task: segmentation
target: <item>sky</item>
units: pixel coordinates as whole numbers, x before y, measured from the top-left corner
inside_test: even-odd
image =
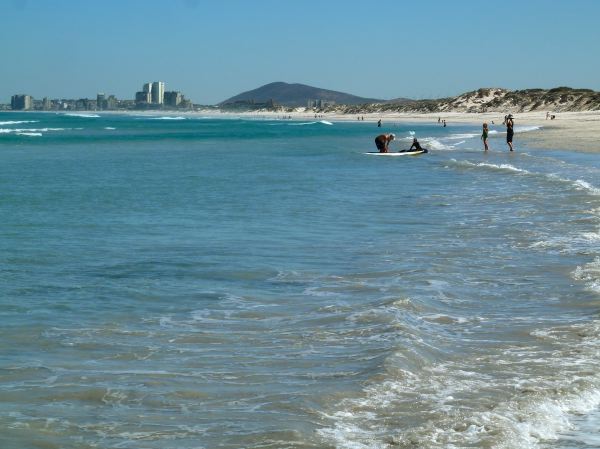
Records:
[[[380,0],[95,0],[0,0],[0,103],[9,103],[12,94],[28,94],[36,98],[95,98],[98,91],[131,100],[145,82],[164,80],[167,90],[177,90],[197,104],[215,104],[240,93],[276,81],[300,83],[372,98],[435,98],[451,96],[484,87],[516,89],[568,86],[600,90],[600,25],[600,0],[506,0],[502,1]]]

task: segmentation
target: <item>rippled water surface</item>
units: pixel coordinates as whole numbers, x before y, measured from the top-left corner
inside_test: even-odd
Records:
[[[414,133],[431,152],[420,157],[366,157],[379,130],[373,124],[348,122],[181,118],[84,114],[4,114],[0,115],[0,447],[4,448],[196,449],[201,448],[589,448],[598,446],[600,250],[600,163],[596,155],[539,150],[523,141],[529,129],[517,127],[516,154],[508,154],[499,127],[491,136],[491,153],[482,154],[478,126],[384,124],[383,131],[396,132],[395,150],[408,147]]]

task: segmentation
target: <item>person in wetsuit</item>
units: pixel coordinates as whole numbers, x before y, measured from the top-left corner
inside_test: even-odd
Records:
[[[414,139],[413,137],[413,142],[411,146],[407,151],[412,151],[414,147],[415,151],[422,151],[423,149],[418,141],[416,137]]]
[[[375,143],[377,148],[380,153],[387,153],[388,151],[388,147],[389,143],[395,139],[395,135],[393,134],[384,134],[377,136],[375,139]]]

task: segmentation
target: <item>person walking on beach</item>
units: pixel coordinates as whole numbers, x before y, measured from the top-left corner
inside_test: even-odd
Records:
[[[377,123],[377,126],[380,127],[381,127],[381,119],[379,119]]]
[[[377,148],[380,153],[387,153],[388,149],[389,143],[395,139],[395,135],[393,134],[384,134],[377,136],[375,139],[375,143]]]
[[[488,141],[487,143],[488,135],[488,125],[487,123],[483,123],[483,130],[481,138],[483,140],[484,146],[484,151],[488,152]]]
[[[507,135],[506,138],[507,143],[511,152],[513,151],[513,143],[514,127],[514,123],[512,114],[509,114],[506,118]]]

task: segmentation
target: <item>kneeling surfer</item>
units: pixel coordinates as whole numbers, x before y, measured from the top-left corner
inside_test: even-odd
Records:
[[[416,137],[414,138],[411,146],[407,151],[412,151],[413,149],[413,148],[417,151],[423,151],[423,149],[418,141]]]
[[[395,139],[395,135],[393,134],[383,134],[381,135],[380,135],[375,138],[375,142],[376,146],[380,153],[387,153],[388,151],[388,147],[389,143]]]

